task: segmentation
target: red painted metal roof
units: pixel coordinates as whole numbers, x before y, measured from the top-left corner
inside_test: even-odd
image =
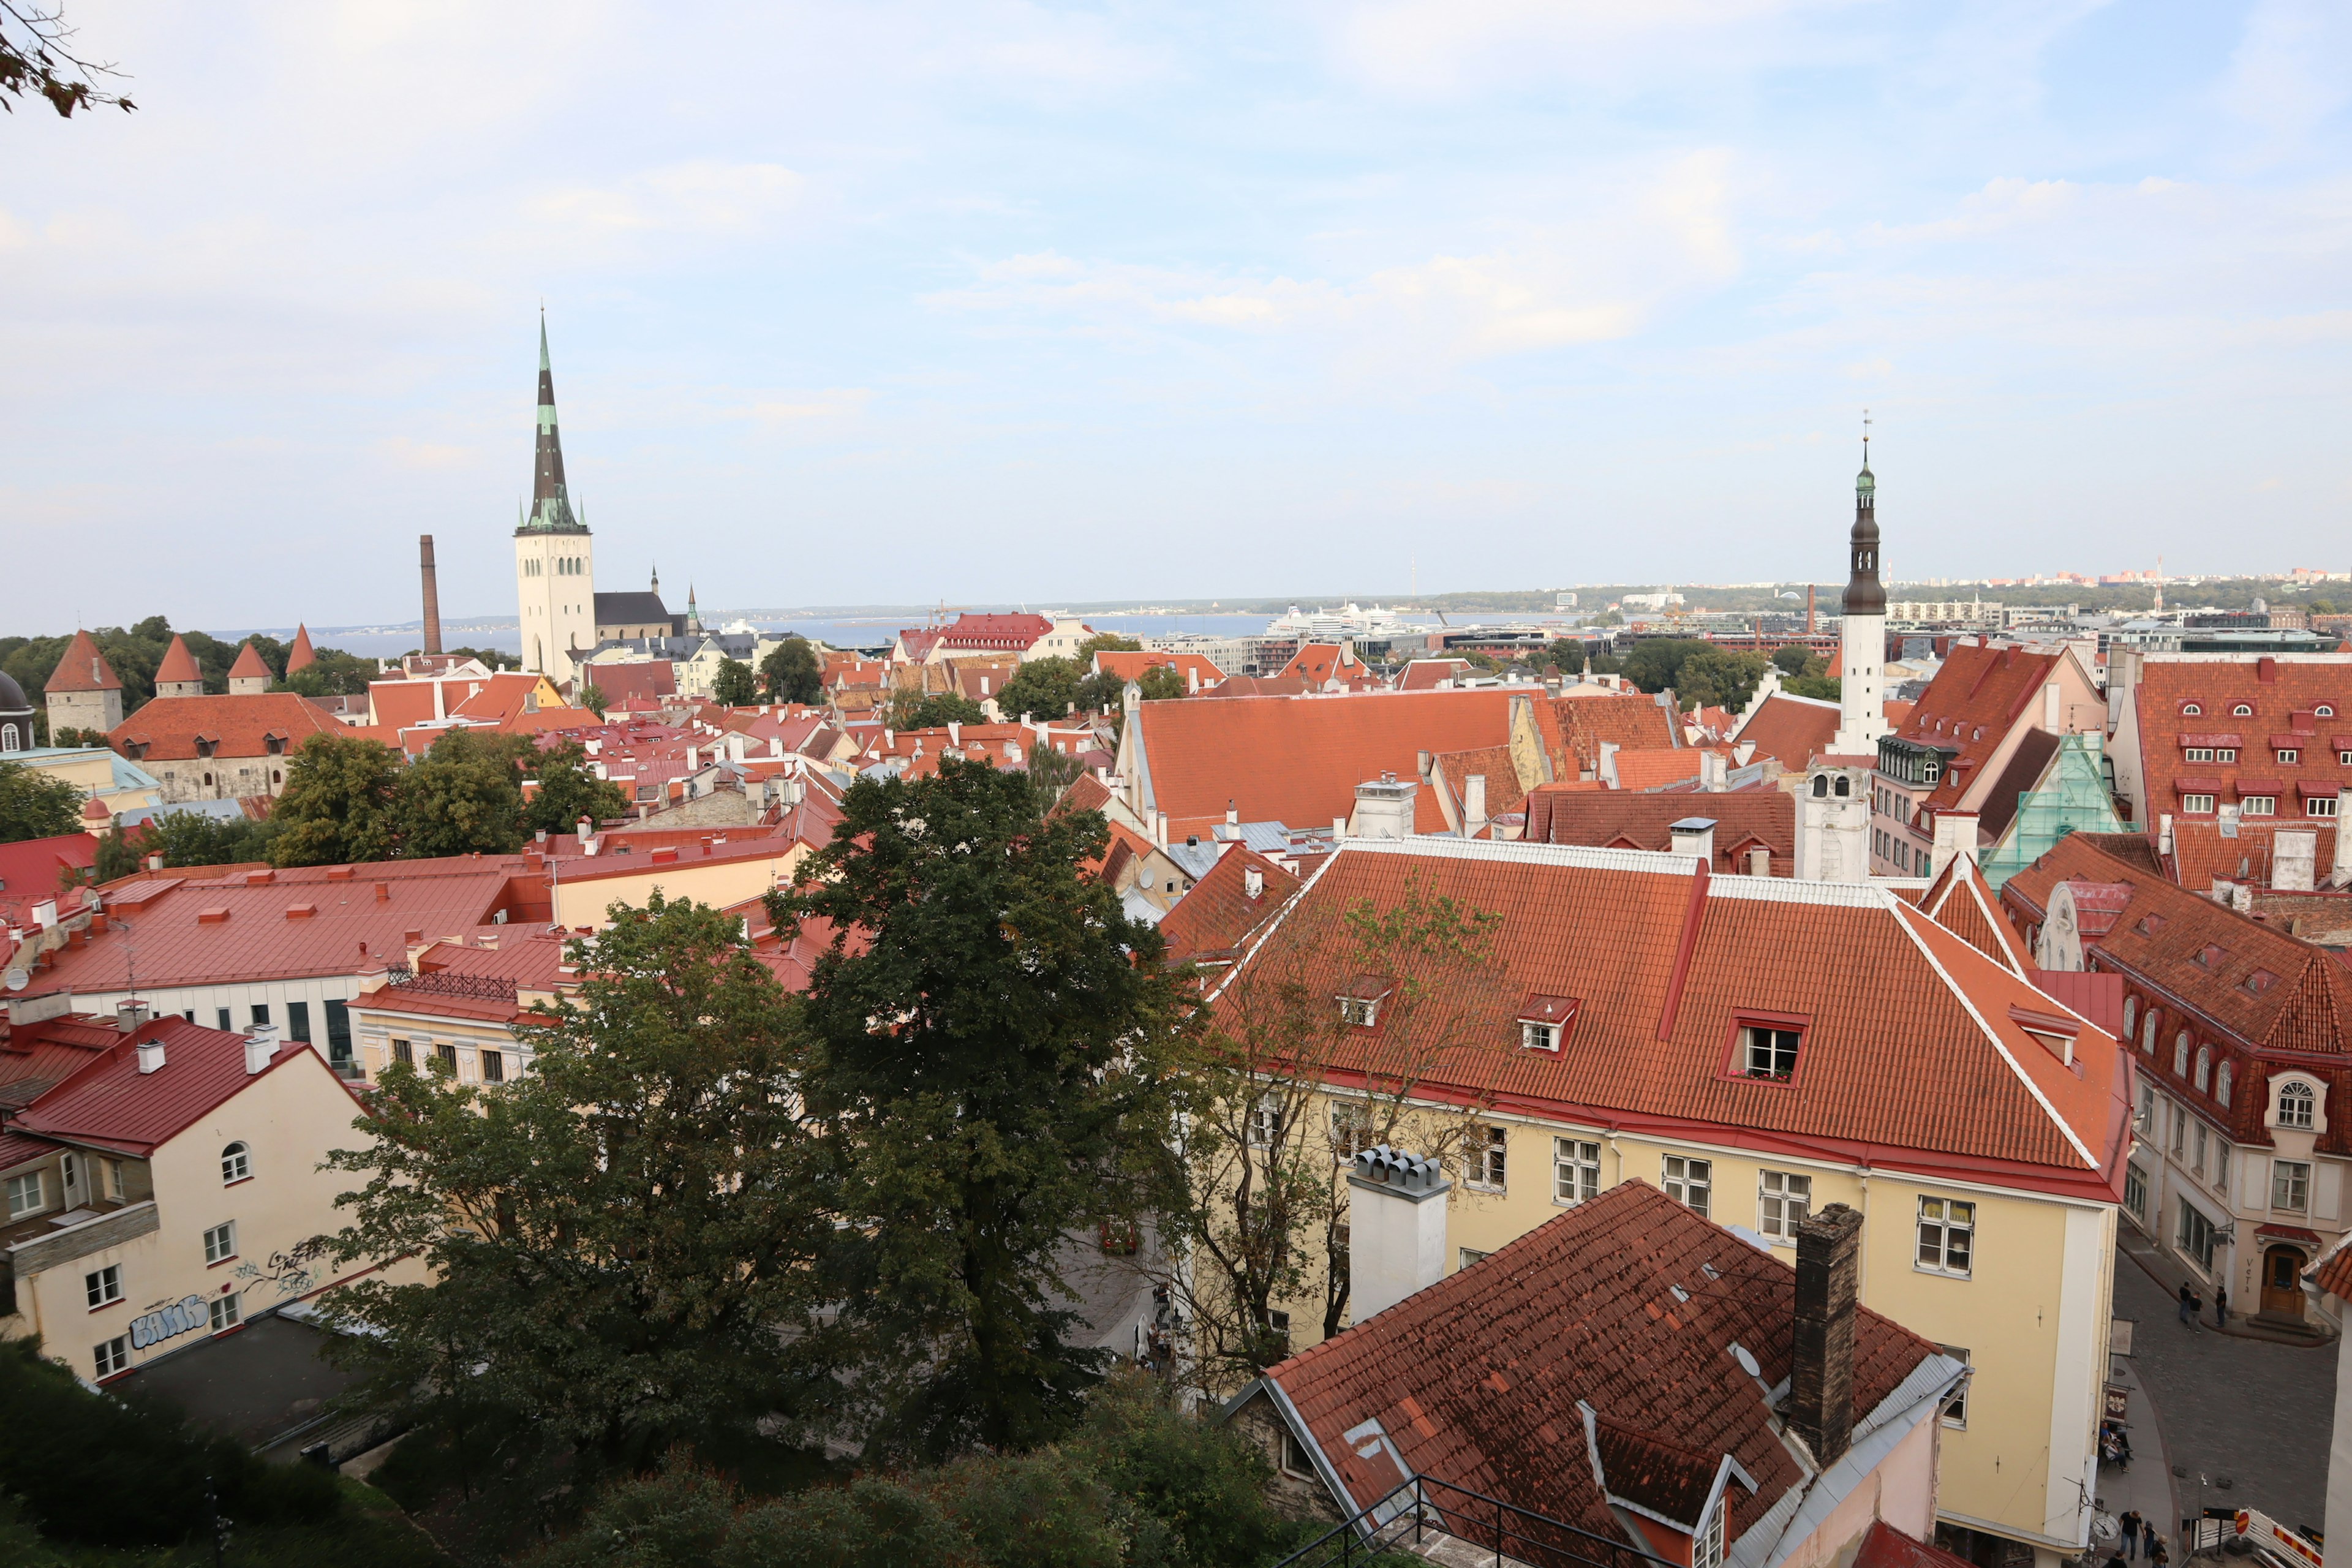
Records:
[[[310,1070],[332,1073],[317,1053],[298,1043],[283,1043],[261,1076],[246,1072],[244,1035],[204,1027],[171,1015],[151,1022],[47,1093],[18,1115],[15,1124],[31,1132],[145,1156],[257,1079],[308,1058]],[[148,1074],[138,1071],[137,1043],[161,1040],[165,1047],[164,1066]]]

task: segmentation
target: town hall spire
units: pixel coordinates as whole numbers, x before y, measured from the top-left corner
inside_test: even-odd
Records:
[[[1839,660],[1841,723],[1828,749],[1838,754],[1876,756],[1877,742],[1889,731],[1885,716],[1885,595],[1880,574],[1880,536],[1874,515],[1875,480],[1868,461],[1869,419],[1866,410],[1864,418],[1864,461],[1855,482],[1855,517],[1850,531],[1850,576],[1844,595]]]

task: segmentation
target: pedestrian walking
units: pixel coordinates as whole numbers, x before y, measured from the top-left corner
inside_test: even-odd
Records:
[[[2225,1328],[2228,1321],[2228,1294],[2225,1286],[2217,1283],[2215,1297],[2215,1307],[2217,1326]]]
[[[2195,1308],[2195,1298],[2189,1284],[2184,1281],[2179,1289],[2179,1321],[2185,1325],[2190,1324]]]
[[[2148,1562],[2156,1568],[2166,1568],[2168,1559],[2166,1540],[2161,1534],[2151,1530],[2147,1532]]]
[[[2135,1510],[2125,1511],[2119,1521],[2121,1536],[2121,1554],[2127,1560],[2137,1556],[2143,1517]]]

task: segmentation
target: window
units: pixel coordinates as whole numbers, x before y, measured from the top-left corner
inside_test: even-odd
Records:
[[[413,1042],[404,1038],[393,1038],[390,1043],[394,1060],[401,1064],[413,1067],[415,1063]]]
[[[1262,1097],[1251,1108],[1245,1122],[1245,1138],[1249,1146],[1258,1148],[1273,1147],[1278,1142],[1282,1122],[1280,1096],[1270,1093]]]
[[[2206,1167],[2209,1141],[2209,1131],[2200,1121],[2195,1127],[2194,1153],[2191,1169],[2201,1177]]]
[[[2273,1162],[2272,1208],[2300,1214],[2307,1208],[2311,1166],[2307,1163],[2279,1160]]]
[[[2231,710],[2232,716],[2241,717],[2251,717],[2254,713],[2251,705],[2244,703],[2240,703],[2233,706]]]
[[[2172,1069],[2176,1077],[2185,1079],[2189,1077],[2189,1062],[2191,1036],[2188,1030],[2183,1029],[2176,1037]]]
[[[1724,1561],[1725,1523],[1727,1510],[1726,1500],[1719,1498],[1692,1540],[1692,1568],[1721,1568]]]
[[[289,1003],[289,1035],[291,1039],[307,1044],[311,1042],[310,1006],[307,1001],[293,1001]]]
[[[129,1338],[127,1334],[114,1337],[93,1347],[93,1358],[96,1377],[102,1379],[126,1370],[128,1365]]]
[[[2141,1094],[2138,1119],[2138,1131],[2144,1135],[2152,1133],[2154,1126],[2155,1108],[2155,1092],[2153,1085],[2143,1081],[2141,1088]]]
[[[2216,1239],[2214,1225],[2184,1197],[2179,1201],[2179,1226],[2177,1234],[2177,1249],[2210,1273],[2212,1267],[2212,1256]]]
[[[457,1056],[454,1044],[443,1042],[433,1045],[433,1067],[448,1078],[455,1079],[457,1073]]]
[[[2338,799],[2334,796],[2309,797],[2305,802],[2307,816],[2334,818],[2337,814]]]
[[[1490,1257],[1491,1253],[1465,1247],[1458,1249],[1458,1268],[1465,1268]]]
[[[1355,1026],[1370,1027],[1376,1021],[1378,1007],[1377,999],[1342,996],[1339,1001],[1342,1023]]]
[[[232,1028],[230,1009],[226,1006],[216,1007],[216,1026],[225,1033]]]
[[[1295,1434],[1286,1426],[1282,1436],[1280,1467],[1285,1473],[1300,1478],[1314,1479],[1316,1474],[1310,1456]]]
[[[2151,1007],[2144,1020],[2142,1037],[2143,1053],[2152,1057],[2155,1051],[2159,1015]]]
[[[2123,1018],[2123,1032],[2126,1038],[2130,1038],[2135,1032],[2137,1025],[2138,1003],[2137,997],[2126,997],[2124,1006]]]
[[[231,1292],[214,1298],[210,1303],[210,1326],[213,1332],[217,1333],[236,1325],[241,1321],[241,1308],[237,1293]]]
[[[1794,1241],[1798,1226],[1803,1223],[1810,1214],[1811,1175],[1766,1170],[1761,1172],[1758,1229],[1768,1238]]]
[[[2224,1138],[2217,1135],[2215,1140],[2213,1169],[2211,1183],[2216,1189],[2226,1194],[2228,1184],[2230,1146]]]
[[[1570,1205],[1598,1195],[1600,1189],[1600,1143],[1566,1138],[1555,1138],[1555,1203]]]
[[[2171,1119],[2170,1150],[2176,1157],[2185,1152],[2188,1119],[2185,1110],[2177,1105],[2168,1105]]]
[[[81,1172],[78,1155],[69,1151],[60,1154],[61,1184],[64,1190],[64,1199],[69,1204],[77,1203],[81,1186]]]
[[[2298,1079],[2290,1079],[2282,1085],[2279,1093],[2277,1124],[2282,1127],[2309,1129],[2315,1125],[2315,1095],[2312,1085]]]
[[[2192,763],[2210,763],[2214,761],[2213,748],[2208,747],[2189,747],[2184,749],[2184,760]]]
[[[1331,1109],[1333,1142],[1341,1159],[1351,1159],[1361,1151],[1373,1147],[1376,1141],[1370,1126],[1366,1108],[1360,1104],[1342,1102],[1334,1104]]]
[[[2217,1072],[2214,1097],[2218,1103],[2226,1109],[2231,1104],[2233,1083],[2232,1066],[2226,1058],[2221,1064]]]
[[[1968,1400],[1973,1375],[1972,1372],[1963,1378],[1945,1403],[1941,1414],[1942,1424],[1948,1427],[1963,1429],[1967,1426]],[[1938,1349],[1946,1355],[1966,1365],[1970,1363],[1970,1352],[1967,1348],[1939,1344]]]
[[[2297,763],[2299,759],[2299,750],[2294,748],[2277,748],[2276,752],[2276,761],[2283,764],[2290,764]]]
[[[2184,716],[2197,716],[2201,715],[2201,704],[2195,702],[2188,702],[2181,705],[2180,710]]]
[[[1661,1182],[1667,1195],[1704,1216],[1710,1214],[1711,1183],[1711,1162],[1677,1156],[1664,1156]]]
[[[1477,1189],[1499,1192],[1507,1188],[1507,1129],[1496,1126],[1486,1127],[1483,1142],[1472,1145],[1465,1161],[1468,1184]]]
[[[331,999],[325,1003],[330,1063],[335,1066],[345,1066],[352,1060],[353,1056],[348,1008],[345,1001]]]
[[[85,1275],[85,1289],[88,1307],[94,1310],[120,1301],[123,1296],[120,1265],[110,1265]]]
[[[1793,1078],[1802,1033],[1798,1028],[1752,1024],[1739,1027],[1740,1071],[1746,1077],[1786,1083]]]
[[[126,1201],[126,1189],[122,1163],[120,1160],[105,1159],[100,1161],[101,1187],[105,1198],[118,1203]]]
[[[1924,1196],[1919,1201],[1917,1268],[1966,1278],[1972,1271],[1974,1203]]]
[[[2242,814],[2245,816],[2275,816],[2277,797],[2273,795],[2248,795],[2242,797],[2241,805]]]
[[[502,1053],[499,1050],[485,1048],[479,1052],[483,1082],[497,1083],[504,1081],[504,1065]]]
[[[2221,763],[2235,763],[2238,759],[2238,750],[2233,747],[2221,747],[2215,749],[2215,761]]]
[[[15,1220],[38,1212],[47,1206],[44,1173],[37,1170],[6,1179],[6,1196],[9,1220]]]
[[[2145,1222],[2147,1194],[2147,1177],[2137,1163],[2127,1165],[2124,1195],[2124,1205],[2134,1215]]]
[[[250,1008],[251,1023],[254,1027],[267,1026],[270,1022],[269,1008],[267,1004],[253,1004]]]
[[[1522,1021],[1522,1036],[1521,1042],[1523,1048],[1556,1052],[1559,1047],[1559,1026],[1555,1024]]]
[[[2352,751],[2339,751],[2338,755],[2339,765],[2352,766]]]
[[[231,1184],[247,1179],[250,1175],[249,1146],[240,1140],[229,1144],[222,1151],[221,1167],[224,1184]]]
[[[2204,1092],[2208,1088],[2210,1079],[2211,1054],[2210,1047],[2201,1047],[2197,1050],[2194,1080],[2195,1087],[2200,1092]]]
[[[2216,797],[2210,794],[2184,793],[2181,798],[2181,808],[2184,815],[2210,815],[2214,813],[2216,808]]]
[[[203,1233],[205,1261],[208,1266],[234,1258],[236,1254],[235,1221],[231,1221],[211,1228]]]
[[[2334,717],[2334,710],[2332,705],[2323,703],[2315,706],[2314,712],[2316,717]]]

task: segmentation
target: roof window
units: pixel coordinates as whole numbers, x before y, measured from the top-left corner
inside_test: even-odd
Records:
[[[2313,711],[2315,717],[2333,717],[2336,713],[2331,704],[2322,703],[2315,706]]]
[[[2242,984],[2242,987],[2253,994],[2260,995],[2275,984],[2278,977],[2273,973],[2261,969],[2257,969],[2245,977]]]
[[[1793,1080],[1797,1068],[1804,1030],[1803,1021],[1791,1018],[1769,1017],[1737,1019],[1731,1076],[1786,1085]]]
[[[1370,1028],[1376,1026],[1381,1003],[1394,991],[1394,982],[1387,977],[1374,974],[1360,974],[1336,997],[1343,1025]]]
[[[1519,1011],[1520,1042],[1523,1048],[1559,1052],[1572,1027],[1580,1004],[1577,998],[1542,994],[1530,994]]]
[[[2209,943],[2200,950],[2193,961],[2209,971],[2218,968],[2229,956],[2228,950],[2217,944]]]
[[[2143,916],[2136,924],[2135,929],[2144,936],[2154,936],[2164,929],[2166,922],[2165,918],[2158,914],[2151,912]]]
[[[2252,717],[2254,710],[2251,704],[2240,703],[2232,706],[2231,712],[2232,716],[2241,717]]]
[[[2202,712],[2201,704],[2193,701],[2181,703],[2180,711],[2183,716],[2200,716]]]

